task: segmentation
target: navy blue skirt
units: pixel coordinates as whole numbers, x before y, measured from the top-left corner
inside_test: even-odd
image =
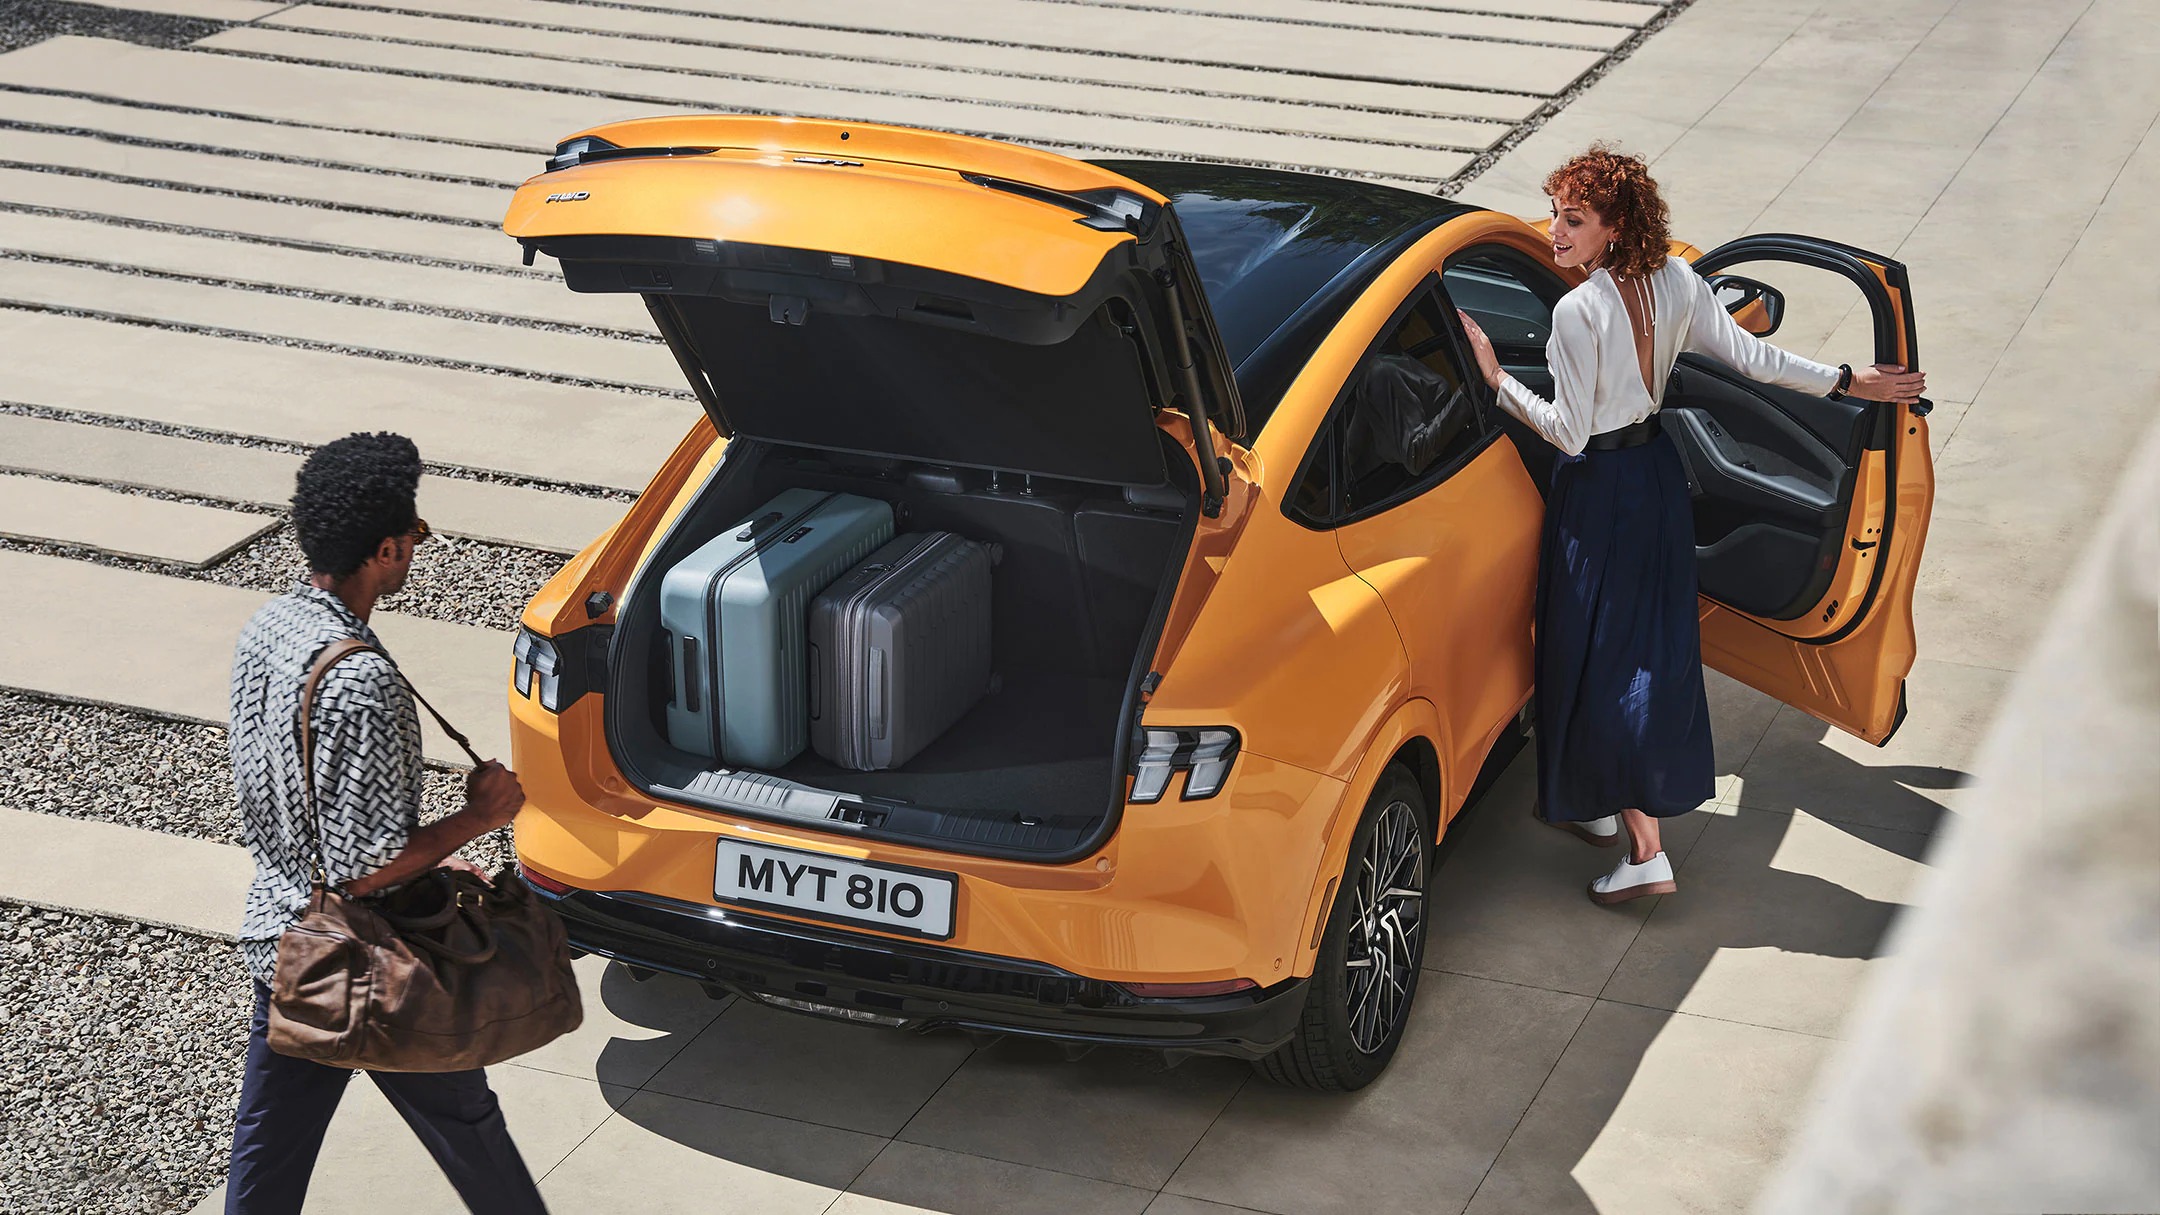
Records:
[[[1686,813],[1714,796],[1714,759],[1701,662],[1693,522],[1685,475],[1672,439],[1662,433],[1643,445],[1557,461],[1545,516],[1537,595],[1535,649],[1540,813],[1550,822],[1587,821],[1631,807],[1658,818]]]

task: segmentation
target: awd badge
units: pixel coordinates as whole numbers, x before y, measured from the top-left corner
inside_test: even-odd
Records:
[[[545,203],[572,202],[588,200],[590,196],[589,192],[583,191],[551,194],[545,199]]]

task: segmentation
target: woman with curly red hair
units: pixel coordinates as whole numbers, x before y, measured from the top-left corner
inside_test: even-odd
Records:
[[[1907,403],[1924,392],[1924,377],[1893,366],[1829,367],[1772,347],[1739,327],[1685,261],[1668,256],[1668,210],[1644,163],[1599,144],[1555,170],[1543,185],[1552,202],[1551,246],[1556,264],[1590,272],[1555,308],[1547,352],[1555,390],[1548,402],[1501,369],[1487,337],[1467,314],[1461,317],[1479,364],[1500,405],[1559,449],[1545,519],[1535,614],[1539,811],[1544,820],[1599,845],[1618,843],[1624,830],[1632,848],[1611,873],[1590,883],[1590,898],[1607,904],[1675,890],[1673,871],[1660,842],[1658,820],[1690,811],[1715,796],[1712,742],[1701,665],[1692,509],[1678,449],[1658,428],[1662,390],[1680,353],[1708,355],[1755,380],[1807,392]]]

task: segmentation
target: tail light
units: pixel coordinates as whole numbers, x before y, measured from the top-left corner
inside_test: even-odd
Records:
[[[1225,783],[1240,746],[1237,731],[1224,727],[1170,728],[1144,728],[1132,767],[1133,782],[1128,801],[1138,804],[1155,803],[1165,796],[1173,771],[1183,770],[1186,774],[1180,800],[1198,800],[1215,796]]]

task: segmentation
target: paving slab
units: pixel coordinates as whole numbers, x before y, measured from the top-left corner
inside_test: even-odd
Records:
[[[1268,69],[1446,86],[1505,89],[1551,95],[1564,89],[1602,57],[1597,52],[1429,36],[1322,28],[1157,10],[1128,10],[1110,15],[1090,6],[1022,0],[924,0],[908,7],[907,28],[919,35]],[[863,29],[865,8],[848,0],[680,0],[669,7],[699,12]]]
[[[591,90],[637,99],[644,109],[674,105],[865,120],[984,134],[1053,148],[1128,150],[1257,163],[1285,164],[1440,181],[1470,162],[1464,152],[1218,128],[1204,129],[1121,117],[1014,108],[974,102],[812,87],[779,81],[747,81],[610,65],[552,60],[544,75],[551,88]],[[198,44],[209,49],[265,55],[361,71],[385,69],[512,85],[533,79],[532,60],[526,56],[319,35],[260,26],[228,29]]]
[[[118,824],[36,813],[6,806],[8,792],[0,789],[0,897],[50,906],[167,925],[193,932],[232,937],[240,930],[245,892],[253,877],[253,862],[244,848]]]
[[[0,468],[55,474],[285,509],[304,457],[294,453],[15,414],[0,414]],[[437,532],[561,553],[575,553],[617,521],[626,506],[622,502],[424,473],[418,495],[421,511]]]
[[[599,955],[588,955],[573,962],[586,1012],[580,1028],[516,1059],[519,1065],[630,1089],[642,1088],[720,1015],[730,1002],[709,997],[696,982],[661,972],[641,982],[632,979],[624,967]]]
[[[1469,1215],[1670,1215],[1674,1212],[1736,1212],[1746,1210],[1805,1112],[1812,1078],[1838,1044],[1812,1036],[1600,1001],[1589,1013],[1468,1207]]]
[[[172,501],[95,486],[0,472],[0,536],[55,543],[198,568],[218,560],[278,524],[275,517]],[[0,451],[0,463],[12,457]]]
[[[262,592],[21,552],[0,551],[0,581],[21,601],[52,609],[22,615],[10,645],[0,650],[0,687],[214,723],[228,720],[230,664],[234,643],[249,617],[270,597]],[[470,736],[483,757],[507,756],[508,633],[377,611],[370,622],[401,667],[444,713]],[[423,713],[424,749],[430,759],[452,763],[469,762]]]
[[[269,290],[211,285],[90,266],[15,260],[0,277],[0,303],[59,309],[81,308],[109,317],[278,338],[383,354],[457,363],[511,373],[552,375],[672,393],[685,387],[684,375],[665,345],[472,320],[275,293]]]
[[[962,1034],[907,1035],[882,1028],[815,1019],[739,999],[676,1054],[645,1086],[647,1090],[886,1137],[897,1134],[968,1059],[974,1049]]]
[[[320,68],[185,49],[155,49],[107,40],[62,35],[0,57],[0,84],[77,92],[94,79],[102,96],[397,136],[414,135],[434,141],[471,141],[501,149],[549,155],[560,136],[602,122],[648,115],[653,107],[641,103],[383,74],[325,77]]]
[[[1616,864],[1621,847],[1596,848],[1534,819],[1535,781],[1534,755],[1526,750],[1465,821],[1451,825],[1449,850],[1435,877],[1430,896],[1431,916],[1425,963],[1426,969],[1591,996],[1602,990],[1658,901],[1648,898],[1613,908],[1599,907],[1584,896],[1584,887]],[[1709,824],[1711,814],[1699,811],[1663,821],[1661,832],[1666,851],[1676,862],[1683,860]]]
[[[1661,898],[1601,993],[1604,999],[1826,1037],[1836,1037],[1867,976],[1881,968],[1885,934],[1918,883],[1928,836],[1829,822],[1803,812],[1788,814],[1728,807],[1710,818],[1708,829],[1677,870],[1679,893]]]
[[[1159,1194],[1146,1209],[1144,1215],[1267,1215],[1244,1207],[1237,1207],[1166,1193]]]
[[[641,489],[699,415],[692,399],[631,394],[344,355],[76,317],[0,309],[0,348],[43,351],[48,357],[0,365],[0,400],[315,446],[364,426],[397,431],[413,438],[428,461],[578,484]],[[153,373],[157,391],[145,391]]]
[[[1040,1211],[1074,1215],[1140,1215],[1156,1196],[1153,1191],[896,1141],[887,1145],[828,1211],[828,1215],[1003,1215],[1018,1211]]]
[[[73,0],[97,7],[235,22],[250,21],[276,11],[284,5],[273,0]]]
[[[1367,1088],[1350,1095],[1296,1090],[1255,1081],[1240,1091],[1165,1187],[1170,1193],[1291,1215],[1422,1215],[1441,1210],[1459,1210],[1469,1199],[1591,1007],[1588,998],[1455,975],[1426,973],[1422,980],[1404,1038],[1387,1072]]]
[[[1658,11],[1654,6],[1595,3],[1524,5],[1503,0],[1474,12],[1414,4],[1377,5],[1357,0],[1178,0],[1176,10],[1272,22],[1442,34],[1611,50]],[[1112,11],[1160,7],[1152,0],[1087,0],[1088,6]]]
[[[260,120],[115,103],[83,97],[0,89],[0,117],[13,121],[181,144],[261,153],[355,167],[489,180],[509,188],[540,171],[544,162],[531,154],[439,142],[416,136],[396,137],[294,126]]]
[[[876,91],[1192,125],[1483,150],[1510,129],[1497,123],[1365,111],[1237,97],[1224,97],[1067,80],[1047,80],[996,73],[771,50],[755,50],[663,37],[614,37],[595,32],[477,20],[455,20],[309,5],[287,11],[263,25],[495,52],[538,55],[578,62],[657,68],[771,83],[814,85],[850,92]],[[650,20],[654,14],[588,9],[611,17]],[[675,18],[673,24],[702,23],[702,18]],[[579,14],[579,25],[591,25],[592,17]]]
[[[911,32],[795,24],[784,19],[750,20],[723,14],[696,16],[674,11],[597,8],[548,0],[356,0],[349,6],[570,28],[902,64],[945,66],[1052,81],[1074,81],[1302,103],[1331,108],[1518,121],[1529,116],[1543,100],[1533,95],[1449,88],[1185,62],[1175,65],[1173,76],[1158,59],[919,36]],[[1611,0],[1586,0],[1602,7]]]
[[[14,209],[33,207],[89,217],[131,219],[319,250],[426,259],[493,268],[493,276],[536,285],[547,283],[547,275],[517,268],[522,254],[514,242],[499,232],[413,219],[334,210],[307,205],[161,187],[155,183],[116,181],[43,170],[0,167],[0,205]]]
[[[539,1180],[541,1191],[552,1208],[564,1211],[636,1211],[653,1215],[815,1215],[824,1212],[888,1142],[880,1138],[652,1093],[637,1093],[618,1103],[617,1113]],[[355,1213],[380,1208],[354,1206]]]
[[[2010,681],[2009,671],[1923,657],[1917,661],[1907,681],[1910,716],[1886,746],[1876,747],[1794,709],[1782,707],[1741,771],[1741,781],[1726,801],[1743,807],[1778,812],[1802,811],[1827,821],[1931,834],[1945,814],[1965,805],[1970,764],[1980,737]]]
[[[311,1215],[357,1215],[365,1211],[450,1212],[466,1209],[418,1138],[371,1081],[357,1077],[349,1086],[327,1133],[303,1210]],[[613,1107],[630,1098],[630,1091],[510,1064],[488,1069],[488,1080],[497,1095],[510,1133],[529,1170],[537,1178],[556,1166],[612,1117]]]
[[[347,206],[363,206],[422,218],[451,220],[473,225],[499,225],[511,193],[508,188],[472,186],[408,177],[109,141],[90,137],[0,127],[0,161],[94,171],[136,180],[162,182]]]
[[[900,1140],[1153,1190],[1160,1189],[1251,1074],[1249,1067],[1224,1059],[1197,1059],[1167,1071],[1158,1059],[1134,1052],[1097,1052],[1075,1063],[1067,1061],[1055,1045],[1009,1037],[972,1055],[900,1132]],[[1013,1118],[1015,1108],[1031,1111],[1027,1118]]]
[[[380,300],[429,308],[601,329],[607,334],[646,338],[653,332],[649,316],[637,295],[572,292],[560,280],[489,273],[382,258],[360,257],[264,243],[5,209],[9,182],[0,175],[0,249],[15,249],[47,257],[103,263],[234,282]],[[173,195],[147,187],[126,187],[141,192],[143,203]],[[165,208],[147,207],[154,219]],[[539,264],[552,270],[552,260]]]

